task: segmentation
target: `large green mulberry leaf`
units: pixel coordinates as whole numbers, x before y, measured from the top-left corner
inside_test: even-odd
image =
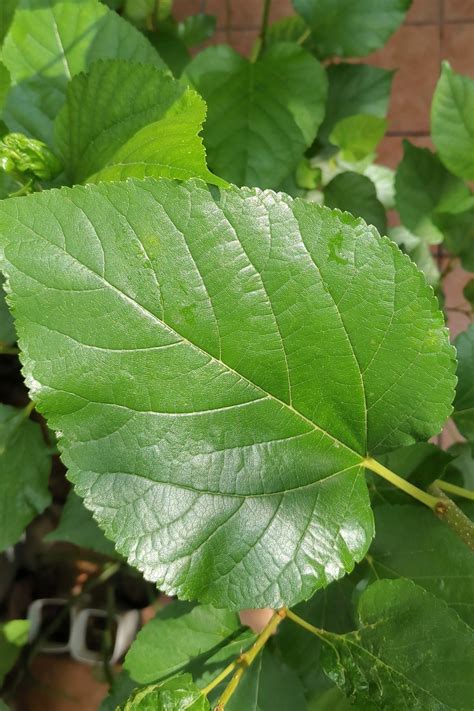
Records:
[[[199,180],[181,184],[165,180],[130,181],[54,191],[6,201],[0,207],[0,239],[28,384],[39,409],[59,433],[61,452],[77,490],[121,553],[166,591],[219,606],[235,608],[290,605],[344,574],[363,556],[373,535],[372,518],[362,468],[365,456],[434,435],[450,412],[454,383],[454,357],[435,298],[410,260],[373,228],[347,214],[267,191],[251,189],[211,191]]]
[[[20,0],[2,51],[2,60],[10,72],[13,86],[5,108],[5,120],[11,130],[20,131],[50,143],[52,138],[52,123],[64,102],[68,81],[75,75],[85,70],[99,59],[113,58],[130,59],[167,69],[157,52],[144,36],[116,13],[110,10],[98,0]]]
[[[200,133],[206,114],[206,106],[202,98],[184,83],[173,78],[170,74],[154,67],[120,60],[96,62],[87,75],[81,74],[73,78],[68,87],[66,104],[56,122],[56,140],[71,182],[98,182],[102,180],[121,180],[128,177],[169,177],[180,179],[199,177],[209,182],[224,186],[225,182],[214,176],[207,169],[205,151]]]
[[[252,63],[227,46],[211,47],[200,53],[186,68],[186,73],[192,84],[207,102],[208,116],[204,129],[204,137],[211,169],[225,179],[236,184],[272,188],[278,187],[297,164],[304,152],[313,142],[324,115],[327,86],[325,71],[318,61],[302,48],[290,43],[274,44],[258,61]]]

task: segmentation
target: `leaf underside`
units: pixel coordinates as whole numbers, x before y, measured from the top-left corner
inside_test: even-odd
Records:
[[[415,267],[391,242],[350,215],[258,189],[210,190],[198,180],[179,185],[167,180],[133,181],[67,189],[6,201],[0,206],[0,241],[30,394],[59,436],[63,459],[77,490],[120,552],[167,592],[228,608],[292,605],[352,568],[365,553],[374,532],[362,466],[363,458],[435,434],[450,412],[454,383],[454,355],[432,293]]]

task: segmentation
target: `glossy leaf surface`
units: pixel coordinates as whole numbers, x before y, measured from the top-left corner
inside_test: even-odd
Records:
[[[196,180],[185,184],[147,180],[50,191],[0,203],[0,242],[3,247],[2,267],[9,278],[27,381],[39,409],[60,434],[60,447],[72,481],[120,553],[168,592],[231,608],[291,605],[347,572],[365,554],[372,535],[372,518],[361,466],[364,457],[435,434],[450,412],[454,381],[454,355],[434,296],[413,264],[389,241],[353,217],[267,191],[234,188],[217,193]]]

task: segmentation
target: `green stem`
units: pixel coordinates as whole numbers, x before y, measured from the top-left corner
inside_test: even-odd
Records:
[[[18,190],[14,192],[9,194],[9,197],[17,197],[29,194],[32,192],[33,181],[31,178],[29,181],[22,185],[22,187]]]
[[[286,613],[287,618],[300,626],[311,633],[320,638],[324,638],[323,631],[316,627],[297,615],[292,610],[288,609]]]
[[[230,673],[236,669],[237,665],[237,660],[234,660],[221,672],[205,687],[201,689],[201,694],[204,696],[208,696],[208,694],[224,680],[228,677]]]
[[[214,711],[223,711],[226,705],[237,688],[240,681],[246,670],[253,662],[268,640],[276,630],[281,621],[285,618],[289,611],[283,608],[283,609],[276,611],[266,626],[250,649],[239,657],[234,663],[236,670],[229,683],[220,697],[217,704],[214,708]],[[226,676],[233,670],[228,668]],[[213,683],[212,688],[217,685]]]
[[[250,60],[253,64],[257,60],[261,52],[265,49],[267,32],[268,29],[269,17],[271,6],[271,0],[264,0],[263,8],[262,13],[261,28],[258,37],[256,41],[251,55]]]
[[[470,500],[474,500],[474,491],[470,490],[464,488],[439,479],[433,482],[435,486],[444,491]]]
[[[311,29],[308,27],[302,34],[298,39],[296,42],[298,45],[302,45],[309,37],[311,34]]]
[[[28,418],[34,409],[35,407],[35,403],[32,401],[30,401],[23,411],[23,416],[24,414],[25,419]]]
[[[474,551],[474,524],[442,490],[437,485],[436,481],[427,488],[433,495],[437,496],[439,502],[435,510],[436,515],[449,526],[468,547]]]
[[[361,463],[366,467],[392,484],[417,500],[429,507],[431,509],[435,511],[440,502],[438,498],[420,489],[387,468],[372,458],[368,457]]]

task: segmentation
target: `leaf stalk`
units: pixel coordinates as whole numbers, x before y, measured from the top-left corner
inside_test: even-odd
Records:
[[[409,495],[427,506],[435,512],[440,503],[440,498],[424,491],[415,486],[405,479],[396,474],[373,458],[368,457],[363,460],[362,464],[367,468]]]
[[[255,642],[249,650],[241,655],[234,663],[236,670],[229,683],[223,692],[214,708],[214,711],[223,711],[226,705],[236,690],[246,670],[253,662],[263,648],[266,643],[276,630],[281,621],[286,617],[289,612],[286,608],[282,608],[274,614]],[[212,688],[217,685],[213,684]]]
[[[287,618],[319,638],[323,638],[323,634],[322,631],[305,620],[292,611],[289,608],[286,612]]]
[[[432,483],[437,487],[443,491],[449,493],[471,500],[474,500],[474,491],[452,484],[443,480],[437,479]]]
[[[261,27],[259,35],[256,41],[251,55],[250,60],[253,64],[257,60],[261,52],[265,49],[267,32],[268,28],[270,8],[271,8],[271,0],[264,0],[262,15]]]

